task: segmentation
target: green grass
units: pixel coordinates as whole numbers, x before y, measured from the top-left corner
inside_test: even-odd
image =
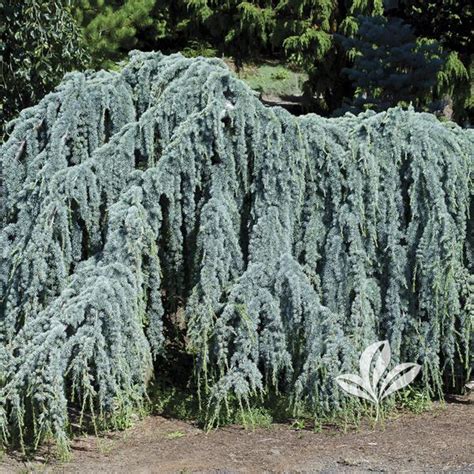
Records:
[[[303,406],[296,411],[293,410],[290,400],[281,394],[268,394],[262,399],[250,400],[248,405],[241,405],[234,398],[229,398],[228,410],[223,408],[212,426],[239,425],[249,428],[270,428],[273,423],[283,423],[298,431],[312,430],[317,432],[326,431],[344,431],[357,430],[367,422],[374,427],[384,425],[386,421],[399,416],[404,411],[408,410],[417,414],[431,409],[432,405],[427,393],[417,388],[409,387],[383,403],[380,408],[378,421],[376,418],[376,410],[374,405],[354,399],[355,404],[343,408],[338,412],[327,415],[316,414]],[[149,413],[187,421],[196,422],[201,428],[206,428],[209,420],[206,416],[207,399],[201,400],[201,409],[196,395],[190,389],[179,389],[168,385],[156,384],[150,392],[150,408]]]
[[[273,418],[269,410],[262,407],[253,407],[248,410],[243,411],[239,411],[235,414],[235,418],[234,423],[241,425],[245,427],[256,428],[270,428],[273,422]]]
[[[201,425],[205,423],[203,411],[199,409],[199,403],[196,396],[190,391],[173,387],[166,385],[156,384],[150,392],[151,413],[155,414],[187,421],[196,421]]]
[[[301,72],[295,71],[284,65],[276,63],[266,62],[253,64],[245,64],[239,73],[237,74],[239,78],[243,80],[254,90],[268,95],[285,96],[300,96],[303,92],[303,84],[307,79],[307,75]]]
[[[178,439],[185,436],[185,433],[182,432],[178,430],[167,434],[166,437],[168,439]]]

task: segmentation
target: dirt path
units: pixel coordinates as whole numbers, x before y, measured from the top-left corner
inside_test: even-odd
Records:
[[[335,429],[324,429],[321,434],[310,431],[296,431],[285,425],[275,425],[267,429],[246,430],[238,427],[225,427],[207,434],[190,424],[160,417],[149,417],[125,432],[114,433],[105,438],[86,437],[75,440],[72,461],[65,464],[47,464],[37,461],[25,463],[8,456],[0,465],[0,472],[130,473],[205,472],[306,472],[310,471],[341,472],[382,471],[397,472],[442,471],[440,470],[474,472],[474,404],[452,403],[443,408],[435,406],[433,410],[420,415],[406,414],[387,422],[384,429],[380,427],[372,430],[368,427],[356,432],[343,433]]]

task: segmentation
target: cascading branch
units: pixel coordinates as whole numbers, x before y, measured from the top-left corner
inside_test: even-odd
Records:
[[[297,408],[301,403],[319,413],[334,413],[350,404],[338,388],[334,377],[353,368],[366,345],[386,337],[391,343],[394,359],[421,363],[424,386],[433,392],[442,388],[442,376],[460,365],[469,371],[474,299],[472,228],[468,210],[472,209],[473,133],[424,114],[393,109],[383,113],[327,119],[313,115],[294,117],[282,109],[264,107],[244,83],[233,77],[221,61],[135,52],[121,73],[105,72],[67,75],[59,88],[13,122],[9,139],[1,148],[0,319],[0,427],[6,440],[9,434],[38,441],[51,434],[61,443],[66,443],[71,406],[104,418],[136,409],[143,401],[156,357],[167,354],[169,345],[164,327],[173,311],[185,310],[187,350],[195,355],[197,379],[215,417],[231,397],[243,403],[271,388],[289,395]]]

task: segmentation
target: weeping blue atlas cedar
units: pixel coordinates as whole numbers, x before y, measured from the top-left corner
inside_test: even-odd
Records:
[[[472,361],[469,349],[474,312],[473,242],[472,206],[473,132],[439,122],[434,116],[399,109],[328,119],[313,115],[294,117],[281,108],[267,108],[219,60],[134,52],[122,72],[72,73],[36,106],[25,110],[10,126],[10,136],[1,149],[0,316],[0,429],[4,438],[29,433],[38,442],[49,434],[66,445],[72,406],[99,418],[132,411],[143,403],[155,360],[166,356],[169,346],[164,325],[172,310],[184,312],[186,350],[194,355],[197,392],[209,402],[211,423],[230,397],[243,403],[271,389],[286,394],[295,406],[303,405],[319,413],[338,412],[350,403],[335,382],[336,375],[353,370],[364,347],[378,339],[389,339],[394,359],[422,364],[422,385],[432,393],[442,388],[442,377],[460,367],[467,375]]]

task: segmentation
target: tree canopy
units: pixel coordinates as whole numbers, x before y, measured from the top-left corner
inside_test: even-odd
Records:
[[[82,69],[88,62],[87,50],[81,40],[80,30],[71,13],[67,1],[63,0],[46,1],[42,0],[0,0],[1,31],[0,46],[1,73],[0,88],[0,139],[5,124],[24,108],[35,104],[48,92],[60,82],[65,73],[75,69]]]
[[[364,36],[371,21],[371,31],[379,30],[377,42],[390,35],[398,45],[407,44],[407,27],[417,47],[407,48],[398,63],[412,71],[404,77],[416,110],[442,111],[446,103],[455,112],[446,115],[463,124],[472,122],[472,8],[461,1],[374,0],[81,0],[77,2],[37,0],[22,2],[3,0],[0,4],[5,18],[2,37],[3,77],[0,101],[3,109],[2,125],[25,107],[32,104],[59,83],[65,72],[86,67],[115,69],[131,49],[169,53],[181,51],[188,56],[231,56],[239,68],[248,61],[272,59],[308,75],[304,88],[304,109],[327,116],[341,113],[349,107],[353,110],[380,106],[379,102],[361,101],[361,96],[379,89],[380,81],[391,82],[392,103],[404,105],[406,97],[394,91],[391,73],[395,50],[390,53],[391,59],[379,69],[386,77],[374,78],[374,71],[369,75],[374,81],[365,80],[365,91],[356,78],[362,60],[368,64],[378,59]],[[354,55],[354,47],[343,48],[353,40],[367,44]],[[440,51],[441,67],[427,67],[437,62],[427,50]],[[423,57],[423,67],[409,66],[416,56]],[[423,84],[420,88],[416,82],[415,69],[421,74]],[[348,39],[344,44],[338,40],[341,35]],[[344,74],[344,70],[352,70],[351,76]]]
[[[380,111],[401,103],[407,105],[411,103],[419,108],[432,98],[438,74],[442,69],[445,59],[440,45],[434,41],[418,41],[412,29],[400,19],[388,19],[380,16],[374,18],[360,17],[356,35],[351,38],[342,38],[345,49],[350,51],[354,57],[353,66],[343,70],[350,78],[356,89],[353,105],[355,112],[368,108]]]
[[[102,7],[90,10],[95,17],[79,15],[94,54],[95,66],[107,66],[134,46],[144,50],[160,50],[164,52],[184,51],[192,55],[201,54],[213,56],[222,54],[234,57],[239,68],[245,60],[266,57],[276,57],[304,70],[310,76],[305,86],[308,110],[328,115],[344,109],[343,104],[350,102],[360,104],[358,84],[343,74],[343,70],[354,66],[350,50],[343,48],[336,37],[343,35],[349,39],[356,37],[359,29],[359,17],[365,17],[362,29],[367,31],[369,22],[373,22],[372,31],[379,30],[379,39],[389,36],[400,45],[407,41],[407,29],[410,29],[410,41],[417,44],[401,61],[411,69],[411,75],[406,76],[410,91],[420,93],[412,103],[420,110],[435,109],[437,101],[446,98],[454,102],[455,119],[463,121],[469,118],[472,99],[469,75],[471,62],[472,7],[465,7],[464,2],[450,0],[439,2],[364,0],[337,1],[329,0],[177,0],[129,0],[125,2],[114,0],[94,1]],[[423,86],[418,87],[409,62],[415,60],[415,54],[423,65]],[[436,64],[434,58],[427,62],[428,49],[442,51],[442,67],[427,67]],[[383,80],[390,81],[390,67],[386,65],[381,69],[388,74]],[[371,54],[371,48],[361,48],[358,55]],[[395,95],[393,103],[403,103],[406,98]],[[380,78],[370,85],[370,89],[377,89]]]

